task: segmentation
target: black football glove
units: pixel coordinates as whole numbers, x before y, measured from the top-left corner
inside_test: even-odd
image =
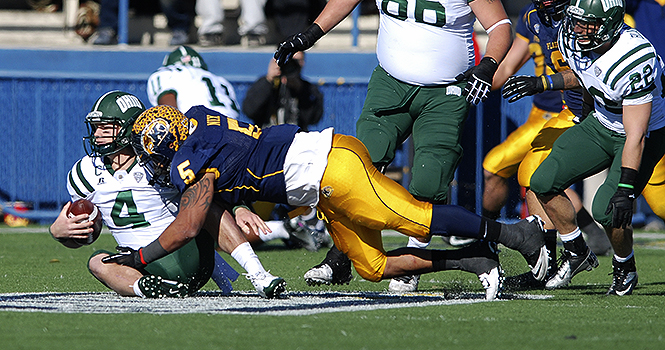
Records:
[[[298,51],[304,51],[312,47],[318,39],[319,39],[325,34],[319,25],[314,23],[304,31],[293,35],[287,38],[284,42],[280,43],[274,55],[275,60],[277,60],[277,64],[281,67]]]
[[[636,199],[632,189],[619,187],[611,199],[605,214],[609,214],[612,213],[612,226],[615,228],[625,228],[632,223],[633,209],[633,201]]]
[[[139,250],[135,250],[129,247],[117,246],[116,249],[119,253],[115,254],[102,258],[102,263],[114,263],[131,267],[135,269],[140,269],[146,266],[141,259],[141,247]]]
[[[514,102],[524,97],[543,92],[545,88],[541,77],[537,77],[521,75],[522,76],[512,76],[508,78],[502,90],[502,98],[510,98],[508,102]]]
[[[493,76],[498,67],[498,63],[492,57],[484,57],[477,66],[475,66],[460,74],[456,78],[456,83],[466,80],[467,84],[463,92],[467,102],[477,105],[479,103],[487,99],[492,83]]]
[[[610,200],[605,215],[612,213],[612,226],[615,228],[625,228],[632,223],[633,209],[633,201],[635,200],[634,187],[638,173],[638,171],[634,169],[625,167],[621,167],[621,175],[617,190]]]

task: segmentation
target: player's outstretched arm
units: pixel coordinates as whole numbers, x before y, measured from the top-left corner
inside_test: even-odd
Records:
[[[157,239],[145,247],[136,250],[126,247],[118,247],[119,253],[101,259],[105,263],[116,263],[136,268],[140,268],[180,248],[196,237],[204,224],[211,205],[214,192],[214,174],[206,173],[185,190],[181,198],[179,212],[176,218]]]
[[[315,43],[318,40],[348,16],[361,0],[330,0],[316,19],[312,25],[302,32],[294,34],[281,43],[275,53],[274,57],[279,66],[283,66],[297,51],[304,51],[312,47]]]

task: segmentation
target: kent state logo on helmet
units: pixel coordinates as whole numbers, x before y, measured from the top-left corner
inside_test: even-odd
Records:
[[[142,113],[136,120],[132,129],[132,146],[138,156],[140,163],[152,177],[149,181],[152,184],[156,183],[163,186],[173,186],[169,177],[171,162],[175,154],[188,136],[188,118],[173,106],[160,105],[151,108]]]
[[[188,119],[180,111],[173,107],[165,105],[160,105],[147,110],[140,115],[134,124],[132,131],[135,135],[140,136],[140,145],[142,149],[146,154],[151,156],[157,154],[172,159],[182,143],[187,139],[188,133]]]

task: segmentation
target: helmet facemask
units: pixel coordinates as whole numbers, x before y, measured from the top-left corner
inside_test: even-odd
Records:
[[[586,52],[594,50],[606,44],[614,41],[618,39],[623,23],[623,18],[625,11],[623,5],[610,7],[609,9],[599,8],[600,5],[592,0],[578,0],[566,9],[566,13],[563,24],[563,28],[564,44],[568,50],[579,52]],[[619,3],[623,4],[620,0]]]
[[[116,153],[130,145],[131,129],[133,122],[140,113],[146,109],[137,97],[128,93],[113,91],[104,95],[97,100],[91,112],[86,115],[85,120],[88,136],[84,137],[84,149],[87,155],[92,156],[109,156]],[[112,125],[116,126],[116,130],[112,135],[104,136],[96,136],[97,129],[103,125]],[[97,138],[111,138],[110,142],[99,143]]]
[[[537,14],[544,25],[548,27],[553,27],[553,22],[556,21],[561,20],[562,15],[569,3],[569,0],[532,0],[537,11]]]

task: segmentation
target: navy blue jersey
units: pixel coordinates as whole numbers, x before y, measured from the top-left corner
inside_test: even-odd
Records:
[[[534,8],[528,5],[522,8],[515,30],[519,40],[526,40],[529,44],[529,50],[534,62],[535,75],[538,76],[545,74],[552,74],[552,70],[547,68],[543,55],[544,49],[541,47],[539,39],[527,26],[527,15],[529,10]],[[562,95],[560,91],[549,90],[532,96],[532,102],[536,107],[549,112],[558,113],[562,110],[563,104],[562,99]]]
[[[558,48],[558,32],[562,22],[553,22],[553,27],[549,27],[541,23],[533,4],[531,4],[527,13],[527,27],[539,40],[543,53],[545,64],[555,72],[559,72],[570,69],[569,65],[564,59]],[[580,117],[582,113],[582,103],[583,97],[581,88],[574,90],[564,90],[564,101],[573,114]]]
[[[185,114],[190,120],[190,134],[174,157],[171,168],[171,180],[180,191],[184,192],[188,185],[194,181],[195,175],[207,172],[215,173],[216,177],[215,184],[216,196],[228,203],[235,204],[244,200],[249,201],[261,200],[276,203],[286,203],[286,187],[283,170],[285,157],[295,135],[299,130],[298,126],[286,124],[261,129],[256,126],[228,118],[217,112],[201,106],[194,106]]]

